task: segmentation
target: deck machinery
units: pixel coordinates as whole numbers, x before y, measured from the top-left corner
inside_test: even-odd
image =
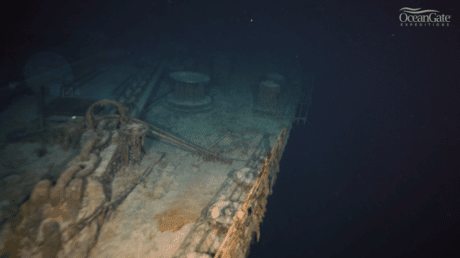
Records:
[[[94,94],[91,102],[88,97],[72,95],[72,101],[81,101],[86,113],[56,108],[56,103],[63,102],[64,96],[48,103],[42,118],[46,119],[48,127],[32,133],[22,132],[17,141],[3,146],[3,154],[8,155],[12,150],[21,151],[32,146],[40,146],[43,155],[29,159],[22,168],[23,174],[4,176],[2,182],[4,191],[15,189],[29,189],[28,196],[21,201],[8,201],[11,205],[16,204],[19,208],[9,214],[3,213],[0,243],[0,253],[25,257],[191,257],[195,258],[216,257],[248,257],[251,242],[260,237],[259,226],[263,219],[267,198],[271,193],[293,121],[300,119],[296,115],[297,106],[303,83],[312,89],[313,81],[305,82],[292,80],[277,74],[268,74],[266,78],[256,78],[256,83],[234,84],[231,91],[223,91],[209,83],[209,76],[190,72],[168,74],[166,62],[159,62],[148,70],[129,75],[112,89],[112,99],[99,99]],[[108,87],[102,84],[104,72],[98,80],[91,80],[81,87],[95,88]],[[251,93],[251,86],[257,90]],[[127,69],[119,67],[120,72]]]

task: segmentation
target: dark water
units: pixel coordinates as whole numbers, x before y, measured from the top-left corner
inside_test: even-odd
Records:
[[[22,68],[29,57],[38,51],[49,50],[57,52],[72,62],[93,51],[115,48],[127,49],[131,54],[140,56],[151,51],[166,55],[169,50],[161,47],[172,41],[187,46],[191,56],[198,59],[217,50],[231,57],[235,53],[257,63],[257,52],[272,56],[275,64],[285,64],[285,70],[269,71],[285,74],[288,80],[292,63],[299,63],[304,74],[314,72],[316,77],[312,106],[309,111],[307,125],[294,126],[281,163],[281,170],[272,195],[268,198],[267,212],[261,228],[261,242],[251,247],[251,257],[457,257],[458,249],[453,245],[458,242],[459,192],[460,187],[458,163],[454,154],[460,141],[459,124],[459,24],[454,8],[447,3],[420,1],[283,1],[145,1],[140,0],[127,3],[122,1],[54,2],[22,4],[8,11],[19,16],[7,28],[2,55],[2,88],[10,81],[22,80]],[[400,27],[399,9],[406,6],[434,9],[453,16],[449,27]]]
[[[350,38],[359,41],[349,45],[331,42],[324,48],[341,53],[330,64],[319,56],[313,102],[307,125],[295,126],[280,165],[281,170],[272,196],[268,200],[266,217],[261,228],[261,243],[252,247],[250,257],[456,257],[459,253],[456,247],[459,238],[458,229],[460,182],[455,151],[459,142],[459,101],[458,76],[453,68],[459,65],[457,36],[451,34],[459,28],[401,28],[389,22],[396,15],[382,12],[383,21],[364,15],[368,22],[343,25],[343,31],[349,31]],[[369,7],[362,12],[372,13]]]

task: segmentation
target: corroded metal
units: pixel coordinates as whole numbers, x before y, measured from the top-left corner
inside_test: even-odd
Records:
[[[256,233],[258,241],[260,236],[260,230],[259,226],[261,222],[266,209],[267,198],[272,192],[273,183],[279,170],[279,163],[288,137],[289,129],[283,129],[275,145],[271,151],[263,166],[255,183],[241,208],[236,213],[233,219],[234,223],[230,227],[226,236],[214,257],[219,258],[231,258],[246,257],[248,252],[250,243],[252,242],[253,234]]]

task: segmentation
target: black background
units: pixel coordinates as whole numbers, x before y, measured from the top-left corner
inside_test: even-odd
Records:
[[[457,257],[459,239],[459,169],[456,149],[459,143],[459,20],[456,9],[450,3],[421,1],[249,1],[128,1],[42,1],[26,2],[16,1],[15,6],[3,7],[2,72],[2,87],[13,81],[22,80],[22,68],[32,53],[65,43],[74,46],[65,58],[72,60],[77,49],[89,43],[71,33],[83,27],[97,27],[109,39],[105,47],[118,44],[147,48],[167,37],[197,47],[210,45],[223,51],[232,47],[249,52],[264,48],[292,58],[297,55],[305,72],[313,71],[316,76],[313,102],[306,125],[294,126],[281,163],[281,170],[272,196],[268,199],[267,212],[261,227],[261,242],[252,246],[250,257]],[[414,5],[452,15],[450,27],[401,27],[398,18],[400,8]],[[292,41],[270,36],[274,27],[297,36]],[[187,30],[192,25],[204,29],[200,32]],[[1,100],[4,109],[12,96]],[[26,88],[14,94],[30,94]]]

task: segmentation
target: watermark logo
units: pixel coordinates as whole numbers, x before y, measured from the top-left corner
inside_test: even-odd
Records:
[[[399,19],[401,23],[401,26],[408,27],[421,27],[425,26],[436,27],[446,27],[450,26],[451,15],[440,14],[440,12],[436,10],[421,10],[421,8],[414,8],[404,7],[400,9],[401,12],[399,16]]]

